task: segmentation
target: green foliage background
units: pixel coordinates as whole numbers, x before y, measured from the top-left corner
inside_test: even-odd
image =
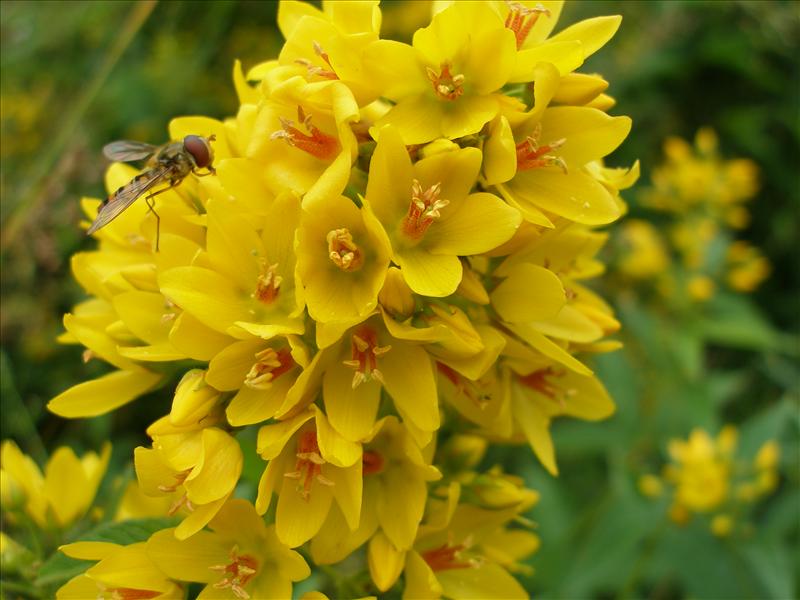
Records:
[[[554,480],[540,468],[531,454],[499,448],[486,458],[522,475],[543,497],[531,514],[544,544],[531,561],[537,572],[524,582],[534,595],[545,598],[793,598],[798,592],[800,521],[800,341],[800,272],[796,239],[800,228],[800,12],[793,2],[594,2],[567,4],[561,19],[562,26],[586,17],[619,13],[625,17],[619,35],[580,70],[604,74],[618,103],[613,112],[634,118],[634,132],[608,163],[622,166],[641,158],[644,173],[637,187],[647,186],[650,169],[660,161],[662,139],[671,134],[691,139],[699,126],[711,125],[719,134],[723,156],[753,158],[761,168],[761,188],[745,238],[763,249],[773,265],[772,277],[751,297],[718,295],[705,311],[680,318],[641,303],[631,291],[607,284],[604,294],[614,302],[623,327],[624,350],[600,357],[594,366],[618,403],[617,415],[605,423],[556,422],[554,430],[562,476]],[[81,362],[81,348],[56,345],[61,315],[83,296],[69,273],[69,255],[93,245],[78,228],[80,195],[103,196],[101,145],[120,138],[162,142],[170,117],[199,113],[221,118],[237,109],[230,74],[235,57],[247,67],[276,55],[282,41],[275,25],[276,4],[252,2],[4,2],[0,5],[2,136],[0,180],[2,237],[1,437],[14,439],[41,463],[55,446],[68,443],[78,450],[95,449],[110,436],[115,443],[110,474],[129,474],[132,448],[145,443],[144,428],[168,409],[170,390],[158,391],[108,416],[77,422],[58,420],[43,408],[48,400],[71,385],[101,374],[103,365]],[[747,539],[719,540],[697,523],[681,530],[665,520],[665,504],[641,498],[634,484],[641,473],[659,471],[668,440],[701,425],[714,433],[726,422],[741,427],[740,454],[751,457],[764,440],[778,438],[783,453],[779,491],[760,506]],[[383,30],[405,39],[426,16],[420,2],[385,4]],[[634,188],[626,194],[634,216],[640,213]],[[103,489],[112,492],[113,475]]]

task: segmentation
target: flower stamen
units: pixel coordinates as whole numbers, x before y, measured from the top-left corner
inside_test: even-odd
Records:
[[[296,64],[300,64],[307,67],[308,75],[312,77],[316,76],[324,79],[333,80],[337,80],[339,79],[332,66],[329,55],[328,55],[317,41],[313,41],[312,43],[315,54],[321,58],[326,63],[329,68],[328,69],[315,65],[309,60],[301,58],[295,60]]]
[[[466,549],[466,544],[459,544],[453,545],[449,541],[441,546],[422,553],[422,557],[434,572],[453,569],[474,568],[478,565],[476,561],[469,559],[463,560],[459,555],[461,551]]]
[[[277,299],[282,281],[282,277],[277,273],[278,264],[268,265],[265,259],[260,259],[260,273],[257,279],[256,289],[252,296],[264,304],[270,305]]]
[[[167,512],[168,516],[172,516],[180,509],[184,507],[190,512],[194,512],[194,507],[192,503],[188,498],[187,494],[185,493],[170,506]]]
[[[250,598],[249,593],[243,587],[257,574],[258,564],[255,558],[249,555],[239,555],[239,551],[238,546],[234,546],[231,550],[230,555],[230,562],[227,564],[210,566],[209,570],[221,572],[226,575],[225,578],[214,584],[213,587],[219,589],[230,588],[236,597],[245,600]]]
[[[383,346],[378,346],[376,333],[371,327],[363,327],[351,335],[351,360],[342,361],[344,365],[356,369],[352,382],[353,389],[357,388],[361,383],[374,379],[380,383],[384,383],[383,375],[377,367],[377,359],[391,350],[391,345]]]
[[[517,169],[521,171],[545,167],[558,166],[566,175],[567,171],[567,165],[563,158],[549,153],[560,148],[566,142],[565,138],[560,139],[543,146],[539,146],[538,141],[541,135],[541,125],[539,124],[534,132],[523,141],[516,145],[517,165]]]
[[[436,183],[424,191],[419,181],[414,179],[412,185],[412,196],[408,211],[403,221],[403,231],[409,237],[416,240],[420,239],[435,220],[441,217],[440,209],[444,208],[449,205],[449,200],[439,198],[441,191],[441,183]]]
[[[273,381],[293,368],[296,364],[292,356],[289,348],[282,348],[276,351],[272,348],[267,348],[255,354],[256,361],[251,368],[245,377],[244,384],[253,389],[266,390],[270,388]]]
[[[519,51],[528,35],[542,13],[548,16],[552,13],[540,3],[533,7],[527,7],[518,2],[510,0],[505,1],[510,10],[505,21],[505,27],[509,29],[514,33],[516,40],[516,46]]]
[[[335,157],[340,151],[340,145],[336,138],[323,132],[312,123],[311,115],[306,115],[302,107],[298,105],[298,120],[309,133],[304,133],[297,128],[292,120],[283,117],[279,117],[282,129],[276,131],[271,134],[271,139],[284,139],[288,144],[322,160],[329,160]]]
[[[533,372],[524,376],[518,376],[518,380],[524,385],[557,402],[562,409],[566,408],[566,398],[576,394],[576,390],[569,390],[563,393],[557,386],[547,379],[549,377],[558,377],[564,374],[559,374],[551,367],[547,367]]]
[[[363,256],[358,246],[354,243],[352,235],[347,228],[333,229],[327,234],[327,238],[329,257],[332,262],[341,269],[349,272],[359,270],[363,263]]]
[[[295,467],[295,471],[284,473],[285,478],[302,480],[302,486],[298,485],[297,489],[304,501],[309,502],[312,485],[314,481],[326,486],[333,486],[335,483],[321,474],[322,465],[327,464],[320,452],[315,431],[310,430],[301,434],[298,441],[297,459]]]
[[[455,100],[464,93],[463,85],[466,77],[462,74],[457,74],[453,75],[451,72],[451,65],[449,62],[441,63],[440,71],[438,74],[432,67],[426,67],[426,73],[433,86],[434,91],[439,98],[451,101]]]
[[[163,492],[168,493],[174,492],[180,485],[182,485],[190,473],[192,469],[188,469],[174,474],[173,477],[175,481],[169,485],[159,485],[158,489]]]

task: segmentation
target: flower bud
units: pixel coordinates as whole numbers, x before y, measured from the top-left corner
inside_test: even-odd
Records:
[[[408,317],[414,312],[415,304],[414,298],[411,290],[406,283],[399,269],[395,267],[390,267],[387,272],[385,282],[378,296],[380,304],[394,317],[403,320]]]
[[[186,373],[179,383],[175,393],[169,418],[171,425],[178,427],[195,426],[208,416],[220,397],[220,392],[205,383],[205,370],[194,369]]]

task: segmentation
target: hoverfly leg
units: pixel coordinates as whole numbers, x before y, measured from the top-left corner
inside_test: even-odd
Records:
[[[152,198],[173,188],[177,184],[173,182],[167,187],[159,190],[149,195],[144,199],[148,207],[148,212],[152,212],[156,219],[157,230],[156,231],[156,240],[155,251],[159,252],[160,230],[160,217],[154,209],[154,203]]]
[[[206,168],[209,170],[205,173],[201,173],[196,170],[192,170],[192,173],[198,177],[202,177],[210,175],[216,175],[216,169],[210,166]]]
[[[158,252],[159,251],[160,231],[160,217],[154,209],[154,203],[151,198],[156,194],[152,194],[154,195],[147,196],[145,200],[148,207],[148,211],[154,215],[156,219],[156,236],[155,251]]]

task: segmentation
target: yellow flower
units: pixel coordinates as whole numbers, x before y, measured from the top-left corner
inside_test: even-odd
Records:
[[[303,211],[296,241],[297,260],[297,275],[303,287],[309,315],[316,321],[324,323],[333,322],[356,323],[363,319],[376,307],[378,294],[383,285],[389,262],[389,248],[385,236],[373,221],[365,218],[364,212],[347,198],[341,196],[330,198],[314,208],[313,212]]]
[[[124,546],[107,542],[78,542],[58,548],[66,555],[75,559],[98,561],[84,573],[73,578],[61,587],[56,594],[57,600],[84,600],[88,598],[113,600],[124,598],[178,600],[184,597],[184,589],[166,576],[158,563],[147,556],[145,542],[136,543]]]
[[[459,485],[452,483],[444,500],[430,499],[426,511],[426,525],[420,528],[413,550],[405,551],[399,550],[381,533],[373,537],[368,548],[368,563],[373,580],[380,590],[387,590],[403,571],[405,575],[404,598],[448,598],[477,597],[528,598],[527,593],[508,571],[521,569],[518,561],[535,551],[539,544],[536,536],[522,529],[509,529],[505,525],[536,503],[537,495],[522,494],[520,499],[503,508],[482,508],[471,504],[459,503]]]
[[[477,178],[482,154],[473,147],[440,153],[412,164],[404,143],[394,127],[383,128],[371,162],[365,204],[371,219],[379,223],[391,243],[393,260],[399,267],[411,290],[419,294],[438,297],[450,295],[455,291],[462,278],[462,267],[459,257],[486,252],[509,240],[520,223],[519,213],[494,195],[483,193],[469,193]]]
[[[409,433],[393,415],[380,420],[374,427],[371,439],[365,440],[362,456],[363,494],[361,518],[357,529],[352,531],[348,528],[346,520],[339,509],[333,508],[319,532],[311,541],[311,554],[316,564],[327,564],[338,562],[380,531],[396,548],[403,550],[411,548],[417,533],[428,495],[427,482],[441,479],[441,474],[437,468],[429,464]]]
[[[435,15],[430,25],[414,33],[413,46],[386,40],[376,41],[364,50],[366,69],[379,84],[383,96],[396,103],[387,114],[377,121],[375,131],[388,124],[396,126],[405,144],[420,144],[441,137],[452,139],[476,133],[498,113],[501,96],[498,92],[509,79],[515,64],[516,40],[513,32],[504,27],[499,15],[482,2],[457,2]]]
[[[279,63],[302,73],[309,82],[323,89],[339,81],[350,89],[361,107],[379,95],[373,83],[365,74],[361,55],[366,45],[377,40],[381,25],[381,13],[377,0],[344,3],[327,0],[322,2],[322,12],[308,3],[282,0],[279,5],[278,24],[286,40],[279,57]]]
[[[502,196],[513,206],[519,209],[527,221],[551,228],[555,218],[560,217],[588,225],[602,225],[616,220],[622,212],[614,194],[587,168],[591,163],[608,155],[623,142],[632,127],[629,117],[610,117],[598,109],[580,106],[560,106],[543,108],[549,101],[549,96],[558,86],[558,74],[551,65],[547,77],[536,84],[537,103],[535,111],[528,113],[513,111],[499,117],[492,125],[485,147],[484,177],[487,184],[495,185]]]
[[[734,290],[745,293],[753,292],[768,276],[771,270],[770,263],[761,253],[758,249],[743,241],[737,241],[729,245],[727,259],[729,264],[727,276],[727,282]]]
[[[150,537],[146,544],[147,556],[168,576],[176,580],[206,584],[200,598],[214,598],[280,600],[292,597],[292,583],[307,578],[311,571],[302,556],[281,544],[276,536],[274,525],[267,526],[250,503],[239,499],[228,500],[209,524],[210,531],[202,531],[182,541],[173,529],[162,530]]]
[[[325,351],[333,356],[323,376],[323,397],[327,415],[332,427],[348,440],[359,441],[368,437],[373,430],[383,389],[392,399],[396,410],[421,444],[439,427],[439,414],[435,379],[432,361],[422,346],[386,331],[385,322],[377,315],[348,331],[342,341]]]
[[[273,493],[278,493],[275,521],[278,540],[291,547],[295,547],[307,541],[317,534],[332,507],[334,498],[351,531],[359,525],[362,503],[362,449],[360,444],[346,440],[331,427],[325,415],[314,407],[287,420],[262,427],[259,431],[257,449],[262,458],[269,461],[259,484],[256,508],[259,514],[264,514],[269,507]]]
[[[635,279],[649,279],[657,276],[667,269],[670,261],[664,242],[655,227],[647,221],[639,219],[626,219],[622,226],[619,234],[623,245],[623,253],[619,262],[619,268],[625,276]]]
[[[301,77],[296,75],[280,83],[260,105],[249,133],[249,143],[244,153],[248,160],[236,159],[220,163],[220,180],[225,189],[249,202],[253,202],[258,196],[252,196],[253,187],[266,188],[276,195],[288,190],[304,196],[304,203],[311,206],[321,199],[341,194],[349,179],[351,166],[357,155],[357,140],[351,124],[359,120],[359,108],[349,89],[338,81],[328,82],[322,90],[317,84],[309,84]]]
[[[40,527],[65,529],[83,516],[91,505],[107,467],[111,452],[111,444],[105,443],[100,455],[88,451],[80,460],[71,448],[64,446],[57,448],[48,461],[43,474],[31,458],[23,454],[13,441],[5,440],[0,455],[3,505],[5,510],[13,509],[22,502],[24,511]]]
[[[554,475],[558,472],[555,459],[555,451],[549,428],[552,419],[561,416],[569,416],[586,420],[599,420],[609,417],[615,410],[614,404],[604,387],[596,377],[583,375],[566,368],[548,366],[523,374],[515,374],[511,379],[511,408],[516,426],[520,429],[545,468]]]
[[[704,512],[714,509],[725,501],[729,492],[729,483],[731,475],[731,460],[719,445],[723,438],[716,444],[704,430],[694,429],[686,442],[679,440],[671,440],[669,447],[669,453],[675,464],[666,474],[666,478],[675,486],[675,502],[693,511]]]
[[[288,193],[277,198],[269,207],[263,219],[258,219],[259,227],[254,227],[252,218],[231,211],[221,202],[213,200],[208,203],[208,229],[205,254],[191,266],[177,266],[160,273],[158,280],[162,294],[210,329],[240,339],[259,337],[266,339],[278,335],[303,333],[302,305],[294,281],[295,257],[293,251],[293,234],[300,221],[299,199]]]
[[[218,390],[237,392],[226,408],[228,424],[239,426],[262,422],[275,415],[286,404],[293,407],[295,397],[302,396],[306,379],[299,376],[306,370],[310,370],[308,351],[300,339],[294,336],[272,338],[269,342],[258,338],[235,342],[216,355],[210,362],[206,380]]]
[[[212,519],[232,493],[242,471],[243,455],[237,441],[223,430],[212,425],[221,419],[221,406],[204,404],[209,411],[179,411],[173,403],[173,413],[151,425],[147,432],[153,439],[153,448],[136,447],[134,454],[136,471],[141,492],[148,496],[174,495],[178,497],[169,509],[169,515],[183,509],[189,513],[175,531],[179,539],[185,539],[200,530]],[[197,396],[197,377],[186,376],[176,394],[176,400],[183,396],[181,387],[191,388],[187,396]]]

